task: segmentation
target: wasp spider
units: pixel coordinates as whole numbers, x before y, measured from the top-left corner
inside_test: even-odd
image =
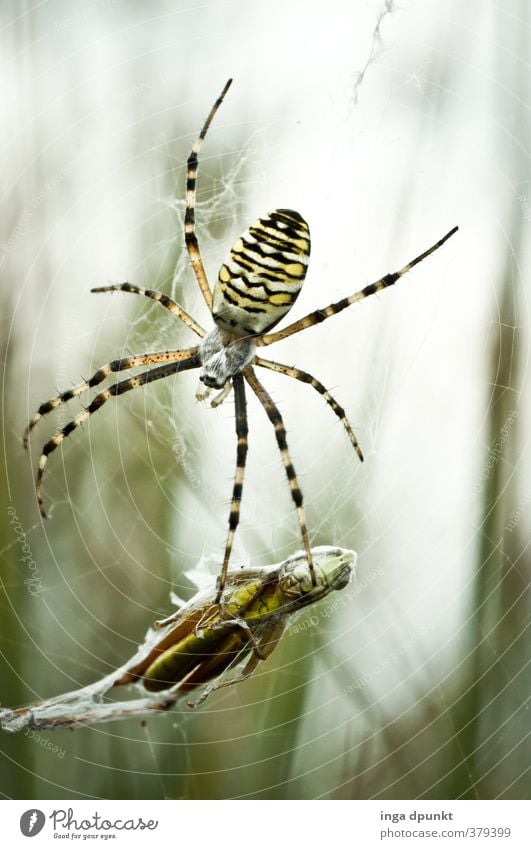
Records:
[[[200,369],[197,399],[204,399],[215,389],[220,391],[211,400],[212,407],[218,406],[234,390],[237,444],[236,467],[225,552],[219,582],[218,599],[224,586],[239,516],[248,446],[248,428],[246,406],[246,383],[256,396],[273,426],[296,511],[309,568],[315,586],[315,574],[303,507],[303,499],[287,444],[285,426],[278,408],[256,375],[255,367],[271,370],[307,384],[322,396],[331,410],[340,420],[359,459],[363,460],[362,452],[344,410],[320,381],[305,371],[259,357],[257,350],[321,322],[348,307],[394,284],[411,269],[443,245],[457,231],[456,226],[432,246],[397,271],[386,275],[352,295],[311,313],[273,334],[272,329],[293,306],[302,288],[310,255],[309,226],[299,213],[288,209],[276,209],[260,218],[238,238],[221,268],[213,292],[210,288],[199,248],[195,225],[195,209],[198,156],[209,127],[231,84],[230,79],[213,106],[188,157],[186,183],[185,243],[197,282],[215,324],[208,333],[177,303],[165,294],[126,283],[95,288],[92,292],[125,292],[141,295],[158,302],[200,338],[200,344],[186,349],[147,353],[115,360],[99,368],[91,378],[43,403],[31,419],[24,434],[25,447],[30,433],[41,418],[59,406],[102,383],[110,374],[144,366],[151,367],[128,379],[118,381],[97,394],[85,408],[54,435],[43,447],[39,462],[35,488],[41,514],[45,516],[42,495],[42,479],[50,454],[80,425],[112,398],[150,383],[190,369]]]

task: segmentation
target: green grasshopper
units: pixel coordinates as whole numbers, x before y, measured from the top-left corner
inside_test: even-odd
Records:
[[[114,683],[114,687],[139,681],[148,692],[171,691],[171,702],[203,685],[208,684],[197,700],[188,703],[192,708],[201,703],[215,690],[237,683],[252,675],[259,663],[271,655],[289,624],[300,611],[328,595],[331,591],[344,589],[348,584],[354,571],[355,553],[341,548],[321,547],[313,549],[315,557],[315,585],[304,553],[300,552],[281,564],[261,569],[246,568],[229,573],[219,604],[216,591],[211,589],[197,594],[172,616],[154,623],[156,630],[132,660],[132,665],[121,669],[121,676]],[[238,667],[232,678],[223,676]]]
[[[345,589],[353,575],[356,555],[349,550],[325,546],[312,549],[315,572],[315,584],[304,552],[300,552],[282,563],[260,569],[245,568],[229,574],[218,603],[219,583],[199,592],[171,616],[156,623],[135,655],[118,669],[92,684],[39,703],[20,708],[0,710],[0,728],[13,732],[25,727],[49,729],[80,726],[137,716],[149,716],[172,708],[181,698],[206,685],[194,702],[187,702],[193,708],[216,690],[236,683],[252,675],[259,663],[271,655],[289,624],[305,608],[326,597],[331,591]],[[104,697],[112,688],[135,683],[141,684],[148,696],[120,702],[115,699],[104,701]]]

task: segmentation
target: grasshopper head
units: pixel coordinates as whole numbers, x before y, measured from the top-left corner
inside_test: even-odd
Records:
[[[348,585],[355,570],[356,553],[351,550],[325,546],[312,549],[316,581],[317,585],[313,586],[311,573],[304,553],[299,553],[284,563],[279,578],[279,583],[282,593],[289,599],[304,599],[305,603],[311,603],[327,595],[333,590],[341,590]]]

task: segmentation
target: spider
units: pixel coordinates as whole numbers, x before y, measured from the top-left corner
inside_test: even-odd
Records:
[[[204,400],[214,389],[219,391],[211,400],[211,407],[220,406],[233,388],[237,440],[236,467],[229,518],[229,527],[218,585],[218,601],[224,588],[235,534],[239,519],[248,446],[248,427],[246,403],[246,384],[257,397],[273,427],[296,511],[313,587],[316,581],[301,492],[288,447],[283,419],[278,408],[256,374],[255,367],[276,372],[307,384],[323,397],[327,405],[342,423],[352,446],[361,461],[363,454],[344,410],[322,383],[306,371],[257,356],[257,350],[315,325],[356,303],[394,284],[415,266],[443,245],[458,230],[457,225],[433,245],[401,268],[366,286],[354,294],[313,312],[275,332],[271,331],[295,303],[304,282],[310,254],[310,236],[308,224],[298,212],[287,209],[276,209],[260,218],[238,238],[221,267],[213,293],[209,285],[196,234],[195,211],[198,157],[208,130],[231,84],[229,79],[214,104],[191,150],[187,162],[184,232],[186,247],[197,283],[215,325],[208,333],[179,304],[163,293],[126,283],[93,288],[92,293],[122,292],[140,295],[158,302],[200,338],[200,344],[185,349],[154,352],[114,360],[102,366],[87,380],[42,403],[27,425],[23,443],[27,447],[30,433],[41,418],[59,406],[101,384],[110,374],[144,366],[151,367],[128,379],[118,381],[97,394],[87,406],[62,428],[43,446],[35,482],[36,495],[41,515],[46,516],[42,495],[42,479],[49,457],[69,435],[110,399],[158,380],[192,369],[200,369],[197,399]]]

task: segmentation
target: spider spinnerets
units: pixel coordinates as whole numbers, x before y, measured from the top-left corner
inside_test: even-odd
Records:
[[[398,271],[388,274],[350,296],[309,314],[279,331],[269,332],[292,307],[300,292],[306,274],[310,252],[309,226],[299,213],[288,209],[277,209],[260,218],[237,240],[221,268],[212,294],[199,248],[195,225],[195,209],[198,156],[208,129],[231,84],[230,79],[213,106],[188,157],[186,182],[185,243],[197,282],[214,322],[214,328],[208,333],[176,302],[165,294],[126,283],[94,288],[92,292],[123,292],[141,295],[157,302],[183,322],[202,340],[199,345],[185,349],[154,352],[118,359],[101,366],[91,378],[43,403],[30,420],[24,434],[24,444],[27,448],[30,433],[41,418],[59,406],[100,384],[111,374],[143,366],[153,366],[133,377],[116,382],[97,394],[88,406],[57,432],[42,448],[35,484],[40,513],[45,516],[42,494],[42,480],[49,456],[68,435],[113,397],[186,370],[200,368],[200,384],[196,397],[202,401],[214,389],[221,390],[211,400],[211,406],[219,406],[234,389],[237,447],[236,466],[224,559],[218,583],[218,602],[223,591],[240,512],[248,444],[248,430],[245,385],[249,386],[263,407],[274,429],[296,511],[312,584],[317,585],[303,506],[303,498],[288,448],[284,423],[278,408],[256,375],[255,366],[282,374],[309,385],[318,392],[341,422],[359,459],[363,460],[362,452],[344,410],[321,382],[305,371],[256,356],[256,349],[273,343],[319,323],[357,302],[396,283],[400,278],[446,242],[459,229],[455,226],[437,242]]]

